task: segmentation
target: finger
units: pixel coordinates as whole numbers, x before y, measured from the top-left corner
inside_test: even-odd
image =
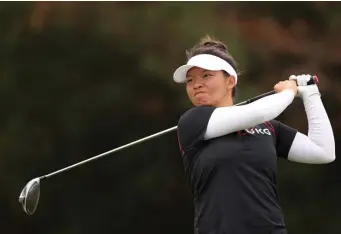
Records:
[[[289,80],[296,80],[297,79],[296,75],[291,75],[289,78]]]
[[[297,80],[295,79],[293,79],[291,80],[288,81],[294,84],[297,85]]]
[[[302,80],[301,76],[298,76],[297,79],[297,84],[298,86],[302,86]]]
[[[310,80],[311,75],[307,74],[306,74],[303,80],[304,80],[304,85],[306,86],[307,85],[309,80]]]
[[[306,75],[301,75],[298,80],[299,82],[299,86],[305,86],[306,84]]]

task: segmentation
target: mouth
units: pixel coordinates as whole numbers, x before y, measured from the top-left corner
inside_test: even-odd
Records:
[[[200,94],[205,94],[205,92],[201,91],[199,92],[194,93],[194,96],[196,96]]]

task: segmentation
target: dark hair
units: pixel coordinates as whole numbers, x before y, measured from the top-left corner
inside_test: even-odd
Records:
[[[198,43],[192,47],[189,51],[186,51],[187,60],[188,60],[193,57],[200,54],[210,54],[219,57],[227,62],[236,70],[237,74],[238,74],[237,68],[237,64],[233,57],[232,56],[228,51],[227,47],[223,42],[219,41],[208,35],[206,35],[206,36],[200,39],[199,43]],[[232,98],[234,99],[236,95],[237,89],[236,91],[236,86],[234,86],[232,92]],[[227,74],[225,71],[226,75],[229,75],[231,74]]]

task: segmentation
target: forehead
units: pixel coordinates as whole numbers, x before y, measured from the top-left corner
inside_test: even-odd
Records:
[[[189,69],[186,75],[189,76],[202,73],[209,71],[212,72],[216,72],[214,71],[213,71],[205,69],[198,67],[194,67],[190,69]]]

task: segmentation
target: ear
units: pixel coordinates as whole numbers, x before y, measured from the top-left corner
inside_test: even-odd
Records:
[[[234,87],[236,83],[235,82],[235,77],[234,76],[230,76],[228,79],[228,87],[231,89]]]

